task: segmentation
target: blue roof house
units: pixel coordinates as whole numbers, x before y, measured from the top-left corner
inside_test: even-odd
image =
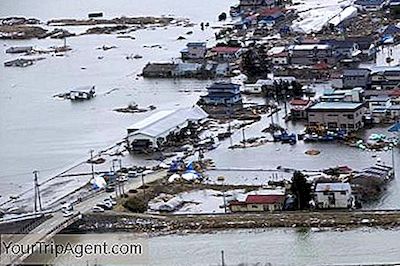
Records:
[[[240,89],[240,85],[235,84],[231,83],[217,82],[208,87],[207,88],[208,94],[202,97],[205,104],[212,105],[242,105],[242,99]]]

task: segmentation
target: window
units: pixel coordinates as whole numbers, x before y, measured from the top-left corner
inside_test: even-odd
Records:
[[[340,128],[345,129],[346,128],[346,124],[340,124]]]
[[[254,209],[259,208],[257,207],[259,206],[255,205],[250,206]]]
[[[349,114],[347,117],[350,119],[354,119],[354,115],[353,114]]]
[[[346,191],[341,191],[340,194],[342,195],[346,195]]]
[[[337,123],[333,122],[329,123],[328,124],[328,128],[337,128]]]
[[[354,129],[354,125],[352,124],[348,124],[348,128],[350,129]]]

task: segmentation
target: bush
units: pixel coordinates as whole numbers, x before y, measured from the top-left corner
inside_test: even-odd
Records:
[[[144,213],[147,209],[147,204],[146,204],[142,201],[144,200],[137,197],[129,197],[128,200],[127,198],[123,204],[123,205],[125,208],[132,212],[140,213]]]

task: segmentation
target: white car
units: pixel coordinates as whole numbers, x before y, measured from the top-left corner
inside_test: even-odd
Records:
[[[72,216],[74,213],[75,212],[69,211],[63,211],[63,217],[67,218]]]
[[[110,204],[115,205],[118,203],[116,201],[110,198],[108,198],[104,199],[104,202],[107,203],[112,203]]]
[[[100,212],[104,212],[104,209],[98,206],[94,206],[92,209],[93,212],[95,213]]]
[[[66,204],[62,205],[61,209],[63,210],[61,211],[72,211],[73,209],[73,205],[70,203],[64,203]]]

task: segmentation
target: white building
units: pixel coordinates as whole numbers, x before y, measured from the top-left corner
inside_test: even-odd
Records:
[[[167,140],[167,136],[174,133],[179,133],[183,129],[187,127],[190,123],[195,122],[195,123],[208,117],[208,114],[200,107],[196,105],[196,106],[174,110],[170,110],[160,111],[143,120],[138,122],[126,129],[128,134],[127,139],[129,149],[132,151],[153,150],[158,148]]]
[[[344,208],[348,208],[352,206],[353,200],[352,192],[351,187],[349,183],[317,183],[315,190],[315,196],[316,206],[321,209]]]

